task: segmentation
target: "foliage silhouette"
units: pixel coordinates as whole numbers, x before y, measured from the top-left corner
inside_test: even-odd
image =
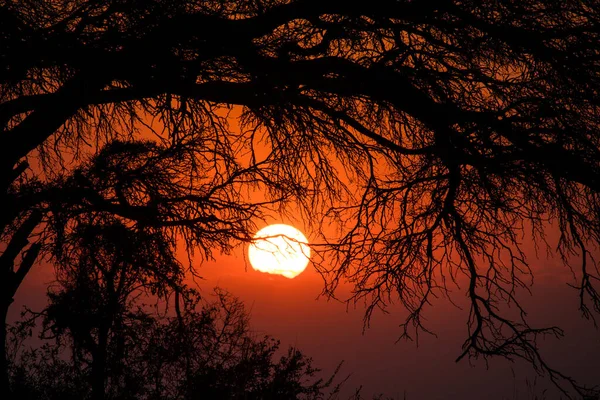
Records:
[[[292,348],[277,360],[278,342],[269,337],[257,338],[249,330],[249,316],[240,300],[217,288],[213,301],[201,300],[198,294],[182,284],[182,274],[168,241],[162,236],[124,225],[113,217],[103,220],[92,218],[79,223],[62,243],[57,255],[58,281],[49,290],[49,304],[42,313],[26,312],[27,318],[13,329],[13,362],[11,366],[12,386],[16,397],[42,399],[192,399],[201,394],[203,398],[226,399],[326,399],[337,395],[338,388],[332,384],[337,372],[327,380],[317,378],[318,369],[312,368],[312,360],[296,349]],[[40,348],[23,349],[23,343],[41,317],[44,323],[40,336],[46,343]],[[170,317],[157,309],[170,306],[176,309],[176,314]],[[153,295],[162,301],[152,306],[142,303]]]
[[[21,398],[51,399],[193,399],[200,395],[204,398],[251,399],[337,399],[338,387],[332,384],[335,373],[328,381],[317,377],[320,371],[312,366],[312,360],[297,349],[289,348],[286,355],[278,356],[279,342],[269,337],[257,338],[249,332],[248,317],[241,302],[225,292],[218,291],[215,303],[204,302],[200,311],[186,309],[184,320],[157,316],[147,312],[127,310],[124,319],[131,324],[126,331],[114,329],[110,334],[113,344],[106,349],[108,361],[105,372],[99,376],[106,381],[102,388],[94,384],[98,374],[90,352],[76,348],[76,335],[82,335],[82,326],[76,326],[79,331],[65,330],[39,348],[20,349],[17,360],[9,365],[14,396]],[[68,322],[74,328],[77,320],[69,317]]]
[[[346,229],[342,237],[329,243],[331,266],[317,266],[326,279],[325,292],[334,296],[337,283],[348,280],[355,285],[354,300],[367,300],[371,311],[395,298],[409,310],[402,334],[408,338],[423,330],[421,315],[433,295],[448,294],[453,281],[465,280],[470,309],[467,319],[468,333],[460,357],[495,356],[524,359],[566,391],[586,395],[588,389],[546,363],[536,344],[541,336],[563,334],[559,327],[531,327],[518,299],[519,289],[528,287],[532,272],[520,242],[529,231],[538,244],[554,251],[545,234],[556,225],[562,234],[554,247],[566,264],[573,255],[581,260],[572,267],[579,280],[580,310],[589,319],[600,311],[599,276],[593,253],[600,239],[600,161],[598,121],[599,3],[595,0],[477,2],[428,2],[385,0],[362,2],[303,0],[152,1],[31,1],[3,3],[0,15],[0,118],[4,140],[1,152],[2,239],[7,244],[0,260],[4,316],[22,279],[53,235],[34,236],[45,228],[43,221],[61,221],[55,216],[85,207],[117,215],[130,222],[183,233],[190,248],[198,243],[227,249],[234,239],[244,239],[263,208],[243,201],[246,185],[263,188],[268,202],[294,199],[300,209],[326,224],[333,219]],[[189,181],[174,193],[157,189],[159,207],[144,187],[130,186],[124,191],[101,175],[80,184],[75,175],[54,191],[44,188],[62,166],[76,166],[94,146],[140,138],[142,129],[155,133],[162,149],[170,149]],[[192,193],[201,179],[226,197],[214,201]],[[213,225],[213,214],[231,211],[226,224]],[[60,209],[50,207],[49,194],[66,202]],[[228,127],[228,117],[237,117],[241,131]],[[209,228],[208,243],[196,223]],[[507,314],[506,306],[516,306],[519,316]],[[153,151],[138,153],[140,165]],[[181,205],[173,216],[165,204]],[[174,184],[177,171],[166,180]]]

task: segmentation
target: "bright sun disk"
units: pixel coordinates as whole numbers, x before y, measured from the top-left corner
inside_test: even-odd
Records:
[[[254,241],[250,244],[248,252],[251,265],[256,270],[263,272],[282,275],[288,278],[294,278],[304,271],[309,262],[310,254],[310,248],[308,245],[308,241],[301,231],[289,225],[281,224],[274,224],[266,227],[258,231],[254,237]]]

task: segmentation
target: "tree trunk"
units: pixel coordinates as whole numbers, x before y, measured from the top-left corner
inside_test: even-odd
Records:
[[[2,320],[2,326],[0,330],[0,374],[2,375],[0,378],[0,398],[6,399],[11,397],[11,392],[9,378],[8,363],[6,347],[7,347],[7,316],[9,307],[13,300],[3,297],[0,300],[0,309]]]
[[[17,290],[25,277],[29,272],[37,257],[41,249],[41,243],[35,243],[26,250],[24,250],[29,243],[29,236],[42,219],[42,215],[39,211],[33,210],[28,217],[11,236],[5,247],[3,252],[0,256],[0,315],[2,319],[0,331],[0,375],[0,398],[10,398],[11,396],[8,369],[8,364],[6,348],[7,344],[7,317],[9,308],[13,302]],[[0,233],[2,233],[7,224],[8,219],[0,217]],[[24,255],[16,272],[14,268],[16,260],[19,254]],[[0,200],[4,200],[5,196],[0,196]]]
[[[93,354],[91,383],[92,391],[92,400],[104,400],[105,396],[106,370],[108,332],[100,326],[98,338],[98,344],[96,352]]]

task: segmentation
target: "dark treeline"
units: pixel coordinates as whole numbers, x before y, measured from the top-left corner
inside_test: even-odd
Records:
[[[335,374],[328,379],[319,378],[311,360],[299,350],[291,348],[282,356],[278,353],[279,343],[270,337],[257,337],[250,332],[249,317],[241,301],[219,289],[202,301],[199,294],[182,284],[181,269],[165,239],[159,235],[128,227],[115,219],[100,220],[93,218],[84,220],[66,237],[56,256],[60,273],[57,282],[49,291],[49,304],[41,313],[28,311],[21,322],[13,327],[10,337],[10,377],[14,397],[22,399],[219,399],[333,399],[338,393],[339,387],[332,384]],[[42,346],[28,347],[26,343],[32,330],[41,327]],[[166,302],[174,303],[175,311],[159,310],[166,307]],[[162,305],[152,302],[152,297],[162,300]]]

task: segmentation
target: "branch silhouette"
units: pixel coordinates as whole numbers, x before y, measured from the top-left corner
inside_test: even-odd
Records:
[[[470,308],[466,321],[469,331],[460,357],[497,356],[525,358],[566,392],[586,395],[589,389],[545,363],[536,343],[541,336],[563,334],[558,327],[531,327],[519,302],[519,291],[527,289],[533,272],[519,240],[530,231],[538,244],[552,249],[546,238],[553,225],[562,232],[554,252],[567,263],[576,255],[581,315],[593,319],[600,310],[599,273],[593,255],[600,240],[600,158],[598,120],[599,5],[596,0],[477,2],[473,1],[426,3],[410,1],[376,0],[367,3],[307,0],[149,1],[80,1],[74,2],[17,1],[0,5],[0,119],[4,146],[0,146],[0,200],[4,206],[0,227],[7,250],[1,255],[2,309],[5,315],[20,281],[13,274],[20,253],[23,273],[54,236],[41,234],[44,224],[28,229],[40,212],[44,221],[75,218],[85,208],[158,229],[172,228],[184,233],[190,248],[199,244],[206,251],[226,249],[231,240],[248,240],[253,219],[270,209],[295,202],[301,213],[347,228],[342,237],[328,244],[333,264],[317,266],[326,279],[325,292],[334,296],[339,282],[349,281],[355,285],[353,300],[367,300],[367,317],[395,296],[411,313],[403,325],[405,337],[425,330],[421,317],[431,295],[449,294],[448,285],[465,281]],[[136,177],[136,166],[118,175],[108,164],[101,168],[102,154],[122,152],[157,174],[156,187],[135,186],[150,176]],[[156,153],[170,148],[175,175],[160,181],[164,169]],[[265,204],[248,204],[242,197],[249,185],[265,193]],[[97,170],[84,167],[97,149]],[[521,311],[515,319],[505,311],[509,304]],[[188,180],[180,187],[171,178],[178,174]],[[139,142],[152,134],[157,147]],[[56,191],[47,187],[64,178]],[[239,131],[229,124],[236,119]]]

